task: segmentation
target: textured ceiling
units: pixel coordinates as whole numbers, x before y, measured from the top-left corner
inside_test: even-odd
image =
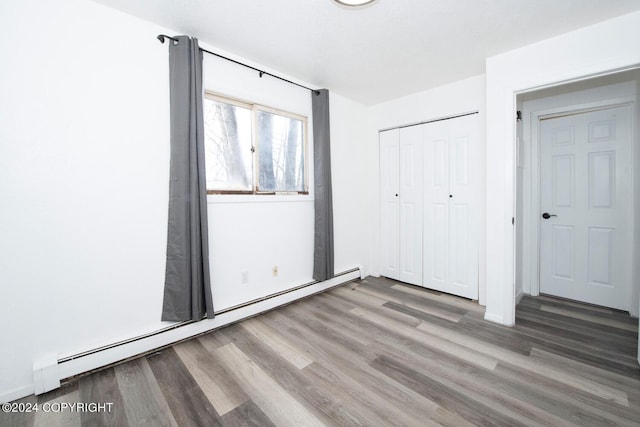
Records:
[[[640,0],[378,0],[375,4],[354,10],[339,6],[331,0],[94,0],[101,3],[172,29],[178,33],[192,35],[207,43],[318,86],[327,88],[366,105],[370,105],[483,73],[487,57],[640,9]]]

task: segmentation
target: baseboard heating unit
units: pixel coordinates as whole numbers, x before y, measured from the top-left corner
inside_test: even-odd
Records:
[[[45,355],[34,362],[34,394],[40,394],[58,388],[61,384],[77,377],[114,364],[151,352],[189,338],[205,333],[293,302],[361,278],[363,269],[359,267],[340,273],[330,280],[320,282],[314,281],[252,301],[216,312],[214,318],[195,322],[191,321],[172,324],[164,328],[145,334],[92,349],[69,355]]]

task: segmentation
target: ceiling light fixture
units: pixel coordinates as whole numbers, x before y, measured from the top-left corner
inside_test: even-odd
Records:
[[[376,0],[333,0],[340,5],[350,7],[358,7],[368,5],[374,2]]]

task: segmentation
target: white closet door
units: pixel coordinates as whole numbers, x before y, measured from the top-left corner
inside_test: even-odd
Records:
[[[478,146],[479,124],[478,116],[474,114],[468,116],[431,123],[424,125],[425,138],[424,153],[424,233],[423,262],[424,274],[423,283],[425,287],[472,299],[478,299],[478,280],[479,176],[478,163],[481,153]]]
[[[399,191],[400,207],[400,281],[416,285],[422,285],[423,214],[422,203],[423,192],[422,187],[422,152],[424,132],[423,126],[412,126],[400,129],[399,149],[400,155],[399,169],[400,174]]]
[[[423,284],[426,288],[441,289],[448,283],[449,234],[449,135],[448,126],[442,122],[436,122],[425,125],[425,143],[423,148],[424,182],[424,240],[423,250],[424,260],[423,264],[424,274]]]
[[[380,254],[381,274],[392,279],[400,280],[399,253],[399,183],[399,129],[387,130],[379,133],[380,150],[380,166],[381,232],[381,250]]]

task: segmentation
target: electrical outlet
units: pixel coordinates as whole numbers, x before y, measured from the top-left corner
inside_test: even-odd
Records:
[[[249,280],[248,275],[248,271],[243,271],[241,274],[241,283],[243,284],[247,284]]]
[[[278,274],[278,266],[274,266],[272,272],[273,276],[277,276]]]

